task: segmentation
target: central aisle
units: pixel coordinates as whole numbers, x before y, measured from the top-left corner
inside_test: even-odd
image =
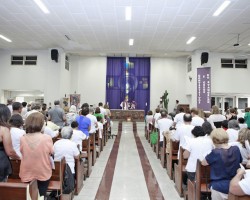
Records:
[[[145,179],[142,168],[140,159],[135,141],[133,131],[132,122],[123,122],[122,127],[122,131],[117,160],[114,175],[111,192],[110,196],[110,200],[115,200],[119,199],[124,200],[135,200],[137,199],[150,200]]]
[[[116,139],[110,139],[104,149],[97,161],[89,178],[84,183],[83,189],[79,195],[74,198],[76,200],[150,200],[177,200],[181,199],[175,189],[173,181],[170,180],[166,172],[166,169],[163,168],[149,144],[145,138],[145,126],[143,122],[138,122],[134,124],[134,128],[132,122],[122,122],[118,128],[118,122],[114,122],[114,126],[112,128],[112,133],[119,133]]]

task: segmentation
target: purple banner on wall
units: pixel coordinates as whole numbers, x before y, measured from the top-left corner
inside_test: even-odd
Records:
[[[201,68],[197,68],[197,107],[204,110],[205,111],[210,111],[211,109],[211,72],[211,68],[209,67],[205,67]]]

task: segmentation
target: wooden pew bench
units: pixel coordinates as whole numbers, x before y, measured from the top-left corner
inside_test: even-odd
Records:
[[[178,165],[176,162],[174,165],[175,184],[177,191],[181,198],[183,195],[183,190],[182,186],[183,182],[183,177],[185,176],[186,172],[185,168],[187,163],[187,159],[184,159],[183,154],[184,150],[181,146],[179,152],[179,156]]]
[[[95,138],[95,134],[90,134],[89,136],[90,146],[90,150],[92,153],[92,165],[93,167],[96,161],[96,151]]]
[[[85,175],[84,168],[84,163],[81,159],[80,157],[76,159],[75,160],[75,177],[76,179],[75,184],[76,182],[75,187],[75,195],[78,195],[80,192],[83,186],[83,181],[85,177],[86,173]]]
[[[250,200],[250,196],[248,195],[242,196],[238,196],[234,195],[231,193],[229,193],[228,198],[228,200]]]
[[[166,166],[166,142],[167,144],[166,138],[167,137],[163,136],[163,145],[160,149],[160,158],[162,167],[165,168]]]
[[[201,165],[201,161],[199,160],[197,160],[196,175],[196,181],[194,182],[188,180],[188,190],[187,195],[189,200],[196,199],[201,199],[202,194],[204,194],[210,196],[211,196],[211,192],[209,188],[210,178],[210,166],[205,166]]]
[[[82,152],[80,156],[82,159],[86,159],[87,167],[86,165],[87,170],[86,168],[86,173],[87,177],[89,177],[92,171],[92,151],[90,149],[90,139],[88,138],[87,140],[83,140],[82,143]]]
[[[30,196],[32,200],[36,200],[38,199],[39,191],[38,193],[37,181],[35,180],[29,183],[25,183],[17,182],[19,183],[5,182],[0,182],[0,199],[3,200],[18,200],[18,199],[22,200],[26,200],[27,196]],[[28,189],[29,186],[29,191]]]
[[[170,150],[168,154],[166,155],[167,165],[167,173],[169,177],[172,181],[173,178],[174,164],[175,163],[179,162],[178,161],[178,154],[179,146],[179,142],[177,142],[170,140]]]

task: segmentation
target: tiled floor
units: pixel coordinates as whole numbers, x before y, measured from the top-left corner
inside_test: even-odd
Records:
[[[76,200],[93,200],[97,199],[104,200],[147,200],[152,199],[159,200],[157,199],[176,200],[181,199],[175,190],[173,181],[169,179],[165,169],[160,165],[160,161],[156,157],[149,144],[144,137],[144,123],[140,122],[136,122],[137,129],[137,133],[133,133],[133,122],[122,122],[122,128],[121,137],[118,136],[115,143],[114,148],[118,149],[117,160],[114,155],[110,156],[110,152],[115,153],[114,149],[112,150],[115,139],[110,139],[104,149],[97,161],[93,169],[91,176],[84,182],[84,186],[79,195],[74,198]],[[114,122],[112,132],[118,132],[118,122]],[[111,166],[114,165],[114,171],[112,167],[105,170],[106,166]],[[112,181],[111,187],[104,185]],[[150,170],[146,172],[148,178],[145,178],[145,169]],[[138,151],[138,149],[143,156],[141,160]],[[111,173],[113,174],[113,179],[109,174]],[[142,144],[142,148],[137,146]],[[147,165],[146,168],[141,165]],[[161,193],[159,194],[151,194],[153,193]],[[136,134],[138,134],[138,139]]]

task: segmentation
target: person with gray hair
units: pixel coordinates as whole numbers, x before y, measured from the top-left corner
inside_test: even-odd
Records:
[[[48,113],[48,120],[52,121],[54,123],[62,128],[64,126],[64,122],[66,122],[66,117],[64,111],[60,106],[60,102],[59,100],[55,100],[54,103],[55,107],[49,110]]]
[[[73,134],[73,130],[71,127],[67,126],[62,128],[61,133],[62,139],[59,140],[54,143],[54,160],[56,161],[60,161],[64,156],[66,160],[66,162],[69,166],[73,175],[75,174],[75,161],[74,159],[78,157],[80,152],[79,151],[76,144],[70,140]]]
[[[228,123],[228,129],[226,131],[229,137],[229,143],[234,142],[236,142],[238,139],[239,131],[240,129],[239,124],[237,120],[233,119],[234,120],[230,120]]]

